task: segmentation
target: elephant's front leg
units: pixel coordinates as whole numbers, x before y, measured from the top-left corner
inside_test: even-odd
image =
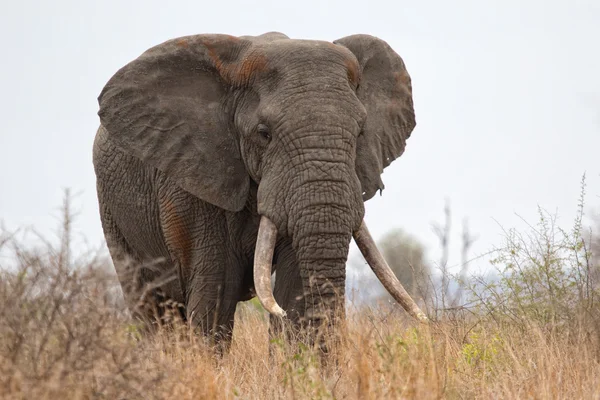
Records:
[[[190,272],[185,279],[188,283],[186,290],[186,307],[188,321],[198,328],[210,339],[213,344],[218,344],[220,350],[227,351],[231,341],[234,324],[234,317],[243,282],[243,266],[230,241],[224,218],[220,218],[219,213],[203,213],[203,223],[197,225],[193,235],[194,239],[193,254],[189,259],[190,267],[186,269]]]
[[[224,211],[200,200],[170,185],[165,185],[161,191],[162,198],[160,202],[161,220],[165,240],[176,265],[183,290],[187,319],[193,327],[197,328],[215,344],[222,344],[225,351],[228,347],[233,329],[235,311],[243,278],[243,269],[232,245],[229,235]]]
[[[220,245],[205,249],[193,269],[193,274],[188,287],[186,302],[187,317],[194,327],[198,328],[210,339],[213,344],[218,344],[225,352],[229,346],[233,330],[235,310],[241,286],[241,279],[230,274],[236,269],[228,259],[228,255]]]

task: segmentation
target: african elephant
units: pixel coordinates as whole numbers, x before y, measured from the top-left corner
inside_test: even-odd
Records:
[[[363,221],[365,201],[384,188],[380,175],[389,164],[404,152],[405,144],[415,126],[411,80],[402,60],[385,41],[368,35],[352,35],[333,42],[291,39],[280,33],[271,32],[260,36],[194,35],[170,40],[149,49],[114,74],[98,96],[100,125],[95,138],[93,156],[101,220],[107,244],[127,301],[133,306],[141,293],[156,302],[167,299],[182,305],[182,316],[201,330],[227,339],[232,331],[236,304],[256,294],[273,318],[286,317],[300,326],[332,326],[338,314],[343,318],[345,270],[350,241],[353,236],[366,259],[392,296],[417,320],[428,320],[402,287],[378,251]],[[270,285],[273,267],[277,275],[274,288]],[[133,273],[131,259],[143,266]]]

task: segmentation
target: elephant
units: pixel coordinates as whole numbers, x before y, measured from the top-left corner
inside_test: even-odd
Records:
[[[100,217],[106,242],[127,303],[140,319],[147,318],[161,305],[174,303],[183,319],[206,335],[214,335],[220,341],[231,341],[237,303],[256,297],[271,315],[271,323],[286,320],[299,329],[336,326],[344,317],[346,263],[352,237],[382,284],[412,317],[427,324],[428,319],[398,281],[382,257],[364,221],[364,203],[385,188],[380,175],[403,151],[416,123],[413,104],[411,78],[401,57],[383,39],[361,33],[332,41],[293,39],[277,31],[255,36],[233,36],[222,34],[198,34],[171,39],[152,47],[117,71],[108,81],[98,97],[100,122],[93,144],[93,160]],[[153,312],[138,307],[141,298],[153,306]]]

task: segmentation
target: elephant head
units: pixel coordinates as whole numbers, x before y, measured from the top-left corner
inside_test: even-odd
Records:
[[[255,37],[235,37],[224,35],[196,35],[170,40],[150,49],[117,72],[106,85],[99,97],[101,122],[116,143],[144,162],[163,172],[185,190],[203,200],[231,212],[238,212],[248,205],[255,186],[257,210],[261,217],[256,246],[254,270],[255,289],[261,302],[270,313],[281,316],[285,314],[274,300],[270,283],[274,246],[277,235],[291,238],[298,260],[306,299],[306,314],[309,320],[320,321],[343,306],[346,261],[350,242],[353,236],[366,259],[386,288],[411,315],[422,321],[427,319],[395,277],[378,251],[363,221],[364,202],[384,187],[381,178],[382,170],[404,152],[405,144],[415,125],[410,77],[401,58],[383,40],[367,35],[353,35],[333,42],[293,40],[278,32]]]

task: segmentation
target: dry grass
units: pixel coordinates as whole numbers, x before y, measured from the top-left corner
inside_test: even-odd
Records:
[[[97,291],[99,277],[93,274],[69,275],[65,273],[52,276],[48,286],[31,300],[25,300],[24,295],[33,296],[29,278],[3,276],[1,296],[0,349],[0,397],[8,399],[85,399],[98,398],[259,399],[276,398],[303,399],[326,398],[373,399],[388,398],[598,398],[600,394],[599,342],[596,331],[580,324],[549,332],[534,325],[525,329],[519,326],[497,324],[492,321],[463,317],[439,323],[434,328],[413,327],[403,317],[366,310],[352,315],[348,322],[348,334],[339,351],[339,363],[322,367],[313,351],[275,341],[270,356],[265,314],[250,307],[240,308],[231,352],[222,359],[215,357],[203,342],[183,327],[174,332],[161,332],[154,337],[139,340],[134,325]]]
[[[122,307],[117,284],[106,260],[92,255],[71,259],[69,248],[69,226],[66,222],[62,241],[57,247],[49,244],[37,249],[25,248],[16,240],[0,234],[0,245],[10,256],[0,259],[0,399],[171,399],[317,399],[321,398],[374,399],[389,398],[510,399],[521,398],[552,399],[556,398],[583,399],[600,398],[600,350],[598,314],[596,305],[555,323],[504,312],[495,312],[486,301],[478,308],[448,312],[430,328],[416,326],[399,311],[388,312],[366,309],[349,311],[347,330],[337,351],[337,363],[322,365],[314,352],[300,343],[290,344],[277,340],[269,344],[266,315],[250,303],[241,305],[238,310],[233,343],[229,353],[222,358],[216,357],[202,339],[194,335],[185,327],[143,338]]]

